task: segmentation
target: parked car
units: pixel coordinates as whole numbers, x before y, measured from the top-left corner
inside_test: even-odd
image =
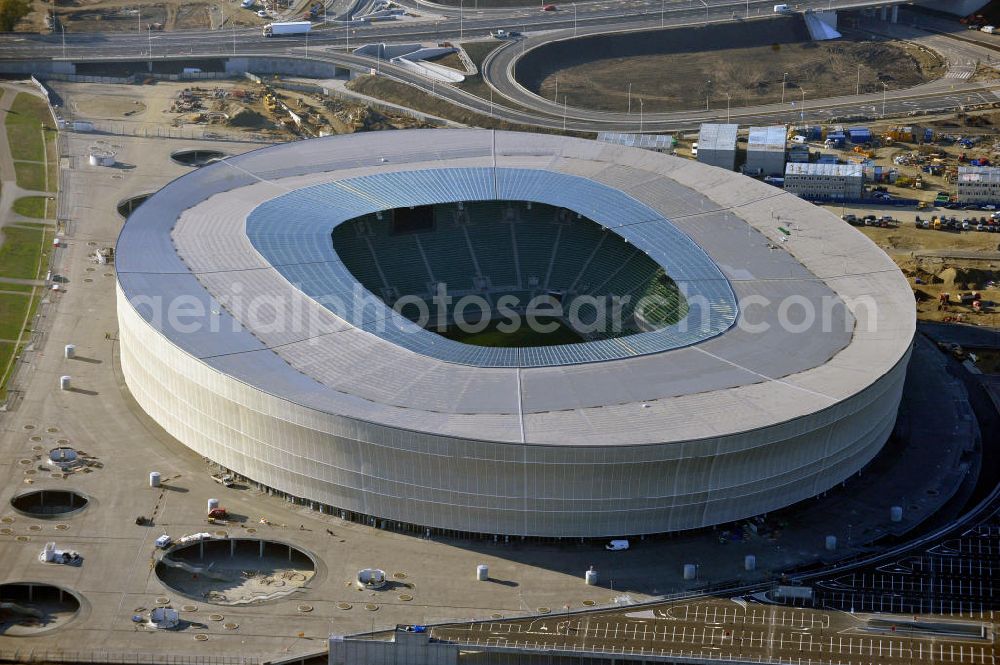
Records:
[[[165,549],[170,546],[172,542],[172,538],[167,534],[163,534],[154,541],[155,547],[159,549]]]
[[[619,551],[628,550],[630,546],[628,539],[618,539],[612,540],[606,544],[605,549],[611,551]]]
[[[547,12],[556,11],[557,8],[555,4],[546,4],[541,7],[541,11]]]

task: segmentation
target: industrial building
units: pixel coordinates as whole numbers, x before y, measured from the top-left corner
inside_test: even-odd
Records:
[[[392,530],[579,538],[660,533],[711,526],[772,511],[822,493],[856,473],[879,452],[893,428],[915,328],[911,289],[892,261],[869,240],[821,209],[755,180],[676,157],[567,137],[472,129],[437,129],[352,134],[277,145],[212,163],[169,183],[127,218],[116,249],[121,372],[136,403],[182,444],[238,475],[314,509]],[[394,308],[401,301],[426,306],[444,282],[464,297],[558,300],[569,314],[581,302],[611,295],[630,303],[627,327],[596,326],[578,342],[506,347],[458,342]],[[824,315],[788,326],[782,304],[789,299]],[[157,308],[184,301],[184,317],[169,316]],[[790,239],[779,230],[775,218],[794,230]],[[852,261],[831,263],[829,255],[850,256]]]
[[[836,201],[861,199],[863,192],[863,167],[859,164],[805,163],[788,163],[785,169],[784,189],[787,191],[809,200],[817,200]]]
[[[706,123],[701,125],[698,140],[698,152],[697,159],[700,163],[731,170],[735,169],[738,124],[722,124]]]
[[[960,166],[958,170],[957,185],[957,199],[959,203],[968,204],[1000,204],[1000,167],[966,166]]]
[[[597,141],[630,147],[635,147],[663,153],[670,153],[675,147],[675,139],[670,135],[658,135],[615,132],[598,132]]]
[[[747,148],[747,157],[744,172],[751,175],[780,176],[785,172],[786,150],[787,126],[783,125],[763,127],[750,127]]]

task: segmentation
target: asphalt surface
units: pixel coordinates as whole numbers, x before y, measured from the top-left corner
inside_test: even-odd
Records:
[[[1000,520],[994,517],[982,525],[929,544],[887,563],[813,581],[814,598],[782,604],[761,593],[731,598],[701,598],[638,608],[520,620],[462,624],[432,628],[432,637],[443,641],[508,650],[585,652],[748,661],[874,665],[894,663],[973,663],[992,664],[996,662],[1000,564]]]

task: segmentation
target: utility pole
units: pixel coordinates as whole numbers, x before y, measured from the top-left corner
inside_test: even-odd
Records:
[[[663,28],[665,24],[664,21],[665,4],[665,0],[661,0],[661,16],[660,27]]]
[[[882,82],[883,88],[883,94],[882,115],[883,119],[886,115],[886,97],[888,85],[884,81]]]
[[[782,91],[781,102],[783,105],[785,98],[785,94],[786,82],[788,73],[786,71],[783,75],[782,86]]]
[[[630,116],[631,110],[631,95],[632,83],[628,81],[627,88],[627,97],[628,101],[627,112]]]
[[[572,3],[574,14],[574,37],[578,36],[577,35],[577,7],[575,2]]]
[[[460,42],[463,38],[464,32],[464,0],[460,0]]]
[[[66,56],[65,29],[65,26],[63,22],[60,22],[61,33],[62,37],[62,55],[64,59]]]
[[[731,96],[729,92],[726,92],[727,104],[727,124],[731,123],[730,122],[730,110]]]
[[[643,100],[640,96],[638,99],[640,107],[640,116],[639,133],[642,134],[643,132],[643,113],[644,107]]]
[[[710,93],[711,80],[707,80],[706,91],[706,111],[710,110],[709,109]]]
[[[857,69],[857,76],[856,95],[860,95],[860,88],[861,68],[861,64],[858,64]]]
[[[563,114],[563,132],[566,133],[567,117],[567,99],[564,95]]]

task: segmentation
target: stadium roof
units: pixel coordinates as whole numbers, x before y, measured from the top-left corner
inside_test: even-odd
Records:
[[[662,154],[579,139],[495,131],[439,129],[368,133],[289,143],[230,158],[202,168],[169,184],[134,212],[120,235],[116,257],[121,307],[132,307],[175,345],[203,362],[206,382],[218,371],[290,402],[289,419],[308,421],[310,408],[407,430],[476,439],[578,446],[630,445],[715,437],[827,411],[834,420],[843,400],[869,386],[905,358],[915,326],[911,290],[890,259],[856,230],[793,195],[730,172]],[[254,213],[284,195],[304,206],[286,215],[286,228],[273,228],[268,252],[286,241],[296,252],[327,251],[331,236],[302,235],[297,215],[326,219],[326,228],[351,211],[338,209],[340,202],[307,204],[303,190],[340,191],[329,183],[385,184],[405,172],[438,170],[495,175],[495,186],[479,177],[463,185],[487,195],[521,179],[519,193],[534,191],[577,209],[601,205],[588,195],[619,189],[637,210],[651,210],[702,249],[728,281],[740,305],[736,325],[708,339],[679,348],[603,362],[532,367],[475,367],[447,361],[403,346],[353,325],[291,282],[251,241]],[[556,190],[580,179],[597,183],[570,202]],[[802,310],[832,313],[821,322],[801,326]],[[165,305],[183,301],[185,317],[165,316]],[[439,180],[441,195],[454,195],[448,181]],[[668,228],[660,224],[637,224],[637,229]]]
[[[693,344],[723,332],[733,324],[737,315],[735,296],[723,274],[698,245],[659,214],[620,191],[584,178],[535,169],[479,168],[442,168],[374,174],[298,189],[261,204],[247,217],[246,232],[253,246],[277,271],[306,295],[323,303],[351,324],[412,351],[449,362],[482,367],[525,367],[595,362],[655,353]],[[675,324],[653,331],[588,342],[529,348],[505,348],[476,346],[446,339],[413,323],[373,298],[371,306],[343,311],[339,304],[352,300],[359,283],[335,251],[330,236],[334,227],[347,220],[376,211],[437,203],[487,200],[532,201],[571,209],[617,233],[659,263],[687,297],[690,309],[687,318]]]

